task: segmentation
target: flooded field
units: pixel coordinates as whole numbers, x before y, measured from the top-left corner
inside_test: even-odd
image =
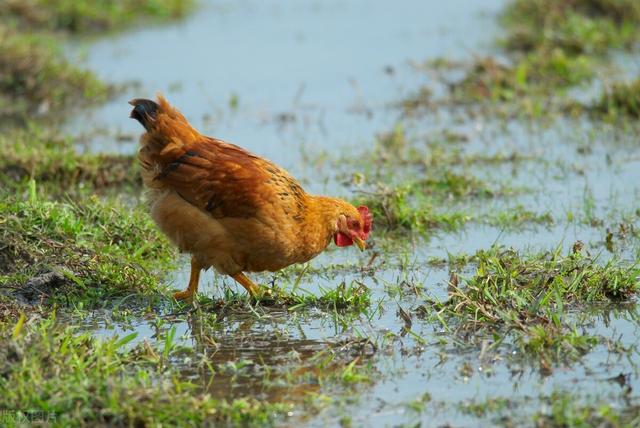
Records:
[[[376,133],[389,130],[399,115],[387,108],[426,79],[413,71],[412,64],[447,55],[456,59],[482,47],[490,48],[492,41],[491,31],[496,25],[490,14],[501,6],[502,1],[489,1],[481,6],[469,0],[435,8],[432,2],[404,1],[394,5],[361,1],[345,2],[248,1],[244,2],[204,2],[191,17],[171,25],[120,34],[95,41],[74,43],[71,52],[86,57],[88,65],[107,81],[132,87],[107,103],[71,119],[66,129],[81,135],[106,134],[90,140],[92,149],[100,151],[134,152],[140,127],[135,121],[124,121],[129,111],[128,101],[133,95],[152,96],[158,91],[163,93],[204,133],[235,142],[288,168],[295,169],[306,151],[332,151],[370,144]],[[125,143],[118,142],[117,136],[129,137]],[[291,172],[304,173],[307,167]]]
[[[163,93],[201,132],[238,144],[285,167],[311,192],[330,194],[368,205],[376,215],[368,251],[331,248],[307,264],[250,277],[273,289],[273,297],[253,303],[232,279],[207,271],[200,280],[200,295],[192,305],[175,302],[169,293],[188,284],[189,257],[172,252],[147,219],[141,187],[110,188],[106,204],[85,210],[73,196],[69,207],[40,206],[35,182],[14,192],[25,197],[3,207],[0,225],[22,224],[15,218],[32,218],[33,238],[59,249],[74,241],[88,257],[73,263],[62,279],[90,292],[53,297],[55,289],[39,293],[31,260],[50,266],[65,265],[45,248],[36,256],[15,257],[22,270],[0,269],[7,296],[22,303],[45,302],[26,317],[37,351],[88,347],[104,359],[73,354],[70,372],[98,370],[100,374],[74,375],[82,383],[96,385],[98,399],[87,398],[91,388],[67,390],[75,404],[56,398],[56,383],[41,375],[48,401],[11,364],[11,355],[27,354],[19,340],[24,318],[6,320],[7,345],[0,377],[25,381],[0,406],[9,409],[20,399],[30,409],[58,412],[51,424],[64,423],[65,409],[90,424],[202,424],[307,426],[637,426],[640,422],[638,344],[640,315],[637,308],[640,200],[639,104],[613,109],[615,97],[601,92],[638,76],[637,45],[631,29],[640,28],[640,9],[636,21],[603,12],[558,11],[576,27],[541,41],[529,34],[518,13],[526,2],[456,0],[451,2],[273,1],[203,2],[180,20],[100,36],[74,37],[65,42],[65,56],[83,61],[101,79],[120,88],[107,101],[69,113],[60,126],[71,147],[87,159],[132,159],[141,127],[129,118],[128,99]],[[102,257],[96,240],[116,248],[94,276],[104,282],[104,291],[78,273]],[[18,234],[6,225],[0,262],[19,252]],[[589,36],[588,25],[602,25],[616,22],[608,40]],[[83,218],[116,226],[95,236]],[[32,356],[33,373],[47,372],[36,350]],[[44,172],[37,183],[55,198]],[[55,236],[46,235],[50,222],[54,222]],[[175,410],[185,410],[184,420],[176,419]],[[575,47],[574,33],[586,46]]]

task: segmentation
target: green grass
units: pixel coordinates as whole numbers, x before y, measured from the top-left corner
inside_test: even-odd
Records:
[[[289,311],[306,308],[315,307],[336,311],[338,310],[367,311],[371,304],[371,292],[364,284],[354,281],[347,285],[344,281],[334,288],[321,290],[322,294],[320,296],[316,296],[310,293],[302,294],[293,293],[289,295],[288,299],[291,299]],[[295,283],[293,287],[297,288]]]
[[[622,406],[617,406],[606,400],[583,403],[576,399],[574,395],[568,392],[560,391],[556,391],[544,400],[549,407],[550,411],[540,411],[533,416],[536,426],[545,427],[588,427],[592,426],[613,427],[633,427],[640,425],[640,408],[639,404],[628,403]]]
[[[549,226],[555,223],[552,215],[548,212],[535,212],[526,208],[521,205],[514,205],[513,207],[500,211],[493,211],[488,213],[479,220],[482,222],[494,226],[500,227],[504,230],[514,230],[529,225],[538,225]]]
[[[59,319],[55,311],[47,315],[31,312],[24,318],[0,323],[0,408],[46,416],[51,426],[119,425],[160,425],[201,426],[205,424],[232,426],[271,426],[283,421],[292,413],[301,421],[334,400],[322,392],[344,393],[355,390],[357,385],[371,383],[375,372],[371,359],[377,349],[368,340],[355,338],[325,343],[292,338],[280,331],[247,329],[247,311],[237,314],[240,325],[235,330],[234,323],[222,323],[206,306],[199,306],[189,313],[190,333],[188,339],[197,342],[198,346],[184,346],[184,339],[176,336],[175,318],[154,317],[155,338],[133,344],[138,332],[107,338],[97,338],[78,327],[69,326],[68,314]],[[3,426],[19,426],[17,413],[7,412],[2,415]],[[237,352],[254,339],[256,344],[250,353]],[[236,317],[226,309],[226,318]]]
[[[279,272],[273,287],[266,287],[270,293],[254,302],[243,290],[238,294],[227,288],[222,298],[213,300],[203,296],[199,296],[199,305],[206,308],[212,308],[217,311],[246,311],[247,305],[256,304],[262,308],[286,309],[290,312],[301,311],[312,308],[316,308],[328,312],[352,313],[356,315],[363,313],[368,313],[371,306],[371,291],[365,285],[358,281],[352,281],[348,284],[344,281],[333,287],[325,289],[321,288],[319,296],[301,288],[297,285],[306,271],[302,271],[297,273],[293,272],[289,274]],[[287,280],[294,280],[289,290],[286,286]]]
[[[433,110],[441,106],[473,106],[480,105],[501,116],[548,117],[565,112],[579,113],[581,109],[567,108],[567,89],[588,84],[599,75],[610,75],[613,68],[609,59],[609,53],[622,49],[632,52],[640,45],[640,4],[634,0],[513,0],[507,6],[501,20],[506,35],[501,44],[505,56],[501,60],[491,56],[477,58],[461,63],[452,63],[445,60],[433,61],[425,68],[437,73],[449,91],[449,95],[435,100],[429,87],[420,88],[400,103],[405,113],[413,115]],[[634,116],[636,110],[634,97],[630,102],[615,97],[615,90],[604,94],[599,110],[618,106],[617,112]],[[463,74],[462,78],[451,81],[450,74],[455,69]],[[618,87],[618,92],[633,89]]]
[[[362,196],[354,200],[354,204],[368,206],[375,218],[377,231],[406,232],[414,232],[420,234],[427,234],[435,230],[456,231],[470,223],[491,225],[513,230],[529,225],[549,225],[554,222],[550,213],[537,213],[518,205],[497,210],[484,210],[479,207],[482,199],[494,198],[503,194],[511,195],[512,189],[495,190],[478,179],[446,173],[444,177],[430,178],[415,182],[410,182],[393,187],[379,185],[375,190],[363,192]]]
[[[519,165],[525,162],[543,162],[539,157],[520,152],[496,153],[467,152],[465,145],[467,136],[447,131],[435,132],[419,139],[408,137],[403,126],[398,124],[390,131],[379,135],[366,152],[356,156],[344,156],[335,161],[337,168],[348,167],[351,184],[352,190],[357,196],[353,198],[354,205],[367,205],[375,217],[376,235],[384,231],[407,233],[429,234],[435,230],[455,231],[472,222],[512,228],[522,227],[528,224],[548,224],[553,221],[549,213],[535,213],[518,205],[497,209],[484,209],[485,201],[510,201],[512,197],[529,190],[522,187],[513,186],[502,174],[485,174],[481,179],[475,171],[486,172],[488,168],[511,165]]]
[[[83,104],[105,100],[108,92],[106,85],[98,80],[92,72],[80,69],[63,58],[61,48],[55,39],[36,33],[20,33],[2,25],[0,21],[0,81],[0,119],[12,119],[16,121],[23,121],[30,116],[54,115],[65,109]]]
[[[58,117],[66,110],[83,107],[88,104],[104,101],[113,89],[97,79],[92,72],[68,61],[63,56],[59,33],[64,32],[82,33],[97,32],[129,26],[145,18],[164,19],[181,17],[193,8],[193,2],[189,0],[116,0],[99,2],[62,0],[8,0],[0,3],[0,102],[0,120],[9,120],[21,124],[34,117]]]
[[[544,60],[535,67],[541,79],[536,79],[542,84],[543,94],[551,94],[559,88],[576,85],[588,81],[597,69],[602,73],[611,74],[606,69],[607,56],[611,51],[623,49],[634,52],[640,44],[640,3],[634,0],[571,0],[565,1],[543,0],[515,0],[506,9],[503,19],[507,34],[504,44],[511,56],[521,62],[523,58],[534,56]],[[637,81],[629,84],[614,84],[604,92],[599,101],[586,110],[611,118],[619,116],[637,118],[640,113]],[[568,111],[576,113],[576,109],[564,107]]]
[[[445,84],[448,90],[447,95],[437,99],[422,96],[424,89],[420,89],[400,104],[406,115],[416,115],[428,108],[447,107],[467,107],[480,106],[492,114],[501,117],[543,118],[564,108],[567,91],[577,86],[587,84],[597,76],[599,62],[593,58],[582,54],[572,55],[559,48],[553,48],[548,50],[534,51],[521,54],[509,54],[507,58],[497,59],[492,56],[477,57],[465,62],[453,64],[443,73],[438,71],[440,81]],[[449,76],[452,69],[461,73],[462,77],[452,81]]]
[[[565,1],[545,0],[515,0],[508,5],[503,17],[503,22],[506,27],[508,34],[504,43],[507,48],[513,51],[541,51],[559,48],[571,55],[584,53],[591,54],[603,54],[611,49],[620,48],[631,49],[640,39],[640,5],[635,0],[569,0]]]
[[[445,212],[435,212],[434,201],[424,195],[423,190],[418,184],[409,183],[391,188],[381,186],[355,200],[354,204],[368,206],[376,220],[376,229],[380,231],[383,229],[412,231],[423,233],[434,229],[455,230],[459,228],[472,218],[464,212],[453,211]]]
[[[36,290],[46,301],[64,304],[72,298],[76,305],[95,306],[108,304],[108,298],[134,293],[156,292],[161,289],[159,281],[167,268],[172,264],[173,253],[167,241],[156,229],[144,209],[128,206],[118,201],[103,201],[93,196],[77,202],[48,201],[42,198],[32,182],[24,197],[4,194],[0,206],[0,236],[2,244],[0,255],[2,268],[0,274],[0,288],[5,292],[32,295],[34,291],[25,286],[29,279],[51,272],[57,273],[64,278],[54,284],[44,284],[42,290]]]
[[[498,413],[508,409],[513,409],[513,404],[509,399],[501,397],[491,397],[484,401],[470,401],[464,402],[459,405],[461,411],[464,413],[473,415],[477,417],[482,417],[492,413]]]
[[[461,281],[454,275],[449,285],[449,299],[443,302],[432,302],[432,311],[425,305],[424,310],[427,315],[444,323],[447,328],[462,332],[484,335],[493,335],[495,339],[507,333],[513,335],[515,343],[529,354],[538,357],[543,370],[550,370],[554,361],[572,360],[584,354],[599,342],[598,338],[587,333],[572,322],[571,311],[587,307],[591,305],[627,302],[635,298],[640,287],[638,280],[640,268],[633,266],[624,266],[612,260],[602,264],[590,257],[582,254],[576,246],[576,251],[566,256],[561,255],[559,250],[523,257],[514,251],[493,248],[489,251],[480,251],[473,258],[477,264],[474,275]]]
[[[25,129],[8,131],[0,135],[0,152],[4,153],[0,161],[0,183],[8,189],[17,190],[24,187],[27,182],[32,179],[51,196],[74,195],[99,191],[111,188],[133,188],[138,191],[142,188],[138,162],[133,155],[119,155],[86,153],[78,154],[71,139],[60,137],[56,132],[43,130],[34,126]]]
[[[452,85],[452,97],[460,102],[477,101],[513,101],[532,94],[547,94],[552,90],[567,88],[589,79],[593,76],[593,70],[588,58],[584,56],[572,57],[567,55],[561,49],[555,49],[549,52],[539,53],[533,53],[517,58],[511,63],[501,63],[491,57],[480,58],[468,66],[468,71],[462,80]]]
[[[459,403],[458,408],[462,413],[470,415],[480,419],[487,425],[490,421],[493,426],[513,427],[533,423],[538,427],[550,428],[571,427],[590,427],[597,426],[601,427],[618,428],[637,426],[640,422],[638,414],[639,408],[637,404],[624,398],[598,397],[592,397],[580,392],[571,392],[567,390],[558,389],[553,391],[547,396],[517,398],[496,396],[487,398],[483,400],[472,400]],[[537,409],[528,407],[531,402],[539,403]]]
[[[200,426],[204,423],[239,425],[272,425],[278,417],[283,417],[291,407],[288,403],[271,403],[257,400],[250,397],[225,400],[214,398],[204,390],[197,378],[186,380],[173,360],[185,351],[173,346],[165,353],[166,347],[155,348],[147,344],[131,348],[127,345],[134,336],[115,337],[111,339],[95,339],[88,333],[79,333],[76,328],[66,327],[55,319],[55,314],[45,319],[29,319],[14,338],[5,336],[0,340],[2,349],[8,350],[8,356],[0,362],[0,369],[4,375],[0,377],[0,408],[45,412],[50,426],[123,425],[161,425]],[[5,415],[4,426],[19,426],[11,422],[10,415]]]
[[[160,20],[183,17],[194,7],[194,0],[113,0],[96,2],[87,0],[27,0],[23,1],[7,0],[0,8],[1,13],[18,21],[21,26],[28,28],[46,29],[52,31],[66,31],[76,33],[101,32],[114,29],[119,29],[144,19]]]
[[[599,100],[588,107],[588,110],[600,116],[614,119],[618,117],[629,117],[633,119],[640,119],[640,77],[628,83],[614,83],[609,88],[605,89]]]

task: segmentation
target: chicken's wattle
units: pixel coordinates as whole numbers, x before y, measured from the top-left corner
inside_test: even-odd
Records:
[[[347,235],[341,232],[337,232],[334,236],[334,241],[337,246],[342,247],[353,245],[353,240]]]

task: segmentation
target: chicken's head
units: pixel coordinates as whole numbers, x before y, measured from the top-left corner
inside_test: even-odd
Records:
[[[366,240],[371,230],[373,221],[373,217],[367,206],[360,206],[352,212],[339,215],[337,222],[337,230],[334,236],[334,241],[337,246],[342,247],[350,246],[354,243],[363,251],[366,247]]]

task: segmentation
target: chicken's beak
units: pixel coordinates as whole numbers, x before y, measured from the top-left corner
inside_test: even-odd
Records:
[[[363,251],[366,249],[366,244],[364,240],[357,236],[352,236],[352,238],[353,242],[357,245],[360,250]]]

